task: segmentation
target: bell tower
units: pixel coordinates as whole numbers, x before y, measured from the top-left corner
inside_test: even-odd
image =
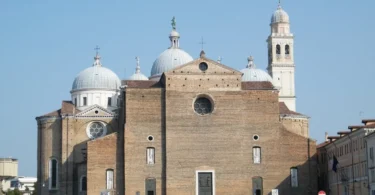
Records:
[[[280,3],[277,9],[272,16],[270,25],[271,29],[271,33],[267,40],[268,44],[268,65],[267,69],[270,75],[272,76],[274,84],[279,90],[279,101],[285,103],[291,111],[296,111],[295,81],[295,77],[294,50],[294,37],[290,30],[289,16],[281,7]]]

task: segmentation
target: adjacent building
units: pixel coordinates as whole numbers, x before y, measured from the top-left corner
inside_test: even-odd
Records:
[[[364,128],[367,132],[371,132],[365,137],[365,139],[367,146],[367,155],[366,153],[367,159],[367,168],[368,168],[367,172],[369,183],[369,194],[371,195],[375,195],[375,161],[374,157],[375,139],[375,119],[370,119],[372,120],[363,120]]]
[[[371,158],[371,151],[373,147],[372,133],[375,129],[374,120],[362,120],[363,125],[348,126],[348,130],[339,131],[337,136],[330,136],[326,135],[326,141],[317,146],[318,164],[318,185],[320,190],[324,190],[330,194],[334,195],[338,194],[342,194],[346,195],[353,194],[367,195],[373,193],[368,189],[370,188],[371,176],[369,173],[375,168]]]
[[[136,58],[136,72],[129,78],[121,81],[116,74],[102,64],[99,54],[95,55],[93,65],[79,73],[73,83],[71,91],[71,101],[62,101],[61,108],[36,118],[38,126],[38,193],[43,195],[48,194],[64,195],[83,194],[108,194],[151,195],[159,194],[198,195],[225,195],[230,194],[243,195],[248,194],[265,195],[276,191],[280,194],[296,195],[317,193],[316,153],[316,142],[309,138],[308,122],[310,118],[297,112],[295,102],[293,33],[291,35],[289,15],[279,6],[271,18],[271,32],[268,39],[269,55],[268,73],[256,67],[253,57],[249,56],[243,70],[237,70],[207,57],[203,50],[196,59],[180,48],[180,34],[177,30],[175,19],[172,20],[172,30],[169,35],[170,47],[161,53],[154,62],[149,78],[141,72],[139,57]]]

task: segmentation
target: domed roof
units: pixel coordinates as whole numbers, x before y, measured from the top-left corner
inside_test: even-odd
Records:
[[[255,65],[253,62],[253,58],[250,56],[248,59],[248,64],[246,68],[241,70],[242,74],[243,72],[242,81],[253,81],[257,82],[268,81],[272,83],[273,83],[273,80],[269,74],[264,71],[260,69],[256,69]]]
[[[73,83],[72,87],[72,91],[82,90],[87,89],[96,89],[115,90],[119,90],[120,85],[121,87],[121,82],[117,75],[109,69],[102,66],[100,62],[100,56],[96,55],[94,59],[95,59],[95,61],[92,67],[87,68],[79,73],[76,77]]]
[[[130,76],[128,80],[149,80],[148,77],[147,77],[143,74],[142,74],[140,70],[139,57],[136,57],[137,63],[136,69],[135,73],[131,76]]]
[[[160,54],[156,60],[154,62],[151,71],[151,76],[157,75],[161,75],[162,73],[170,70],[187,63],[193,61],[193,58],[186,52],[181,49],[177,48],[169,48]]]
[[[273,23],[277,23],[281,22],[285,23],[289,23],[289,15],[282,9],[280,5],[279,5],[277,9],[274,13],[271,18],[271,24]]]
[[[178,32],[176,30],[176,24],[175,17],[173,17],[172,22],[172,30],[169,36],[169,37],[171,44],[170,48],[161,53],[158,57],[154,62],[151,71],[151,78],[156,78],[162,74],[162,73],[170,70],[187,63],[193,61],[193,58],[187,53],[181,49],[179,47],[179,40],[180,36]]]

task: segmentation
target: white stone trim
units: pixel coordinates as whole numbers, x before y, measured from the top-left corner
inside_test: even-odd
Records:
[[[196,170],[196,177],[195,175],[196,181],[196,195],[200,194],[199,193],[199,185],[198,181],[199,179],[198,177],[199,173],[212,173],[212,189],[213,187],[212,195],[216,195],[216,188],[215,181],[216,183],[215,174],[215,170]]]

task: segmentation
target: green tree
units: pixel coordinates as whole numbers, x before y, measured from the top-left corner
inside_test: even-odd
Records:
[[[15,190],[7,190],[9,191],[5,194],[8,195],[22,195],[22,193],[17,189],[13,189]]]

